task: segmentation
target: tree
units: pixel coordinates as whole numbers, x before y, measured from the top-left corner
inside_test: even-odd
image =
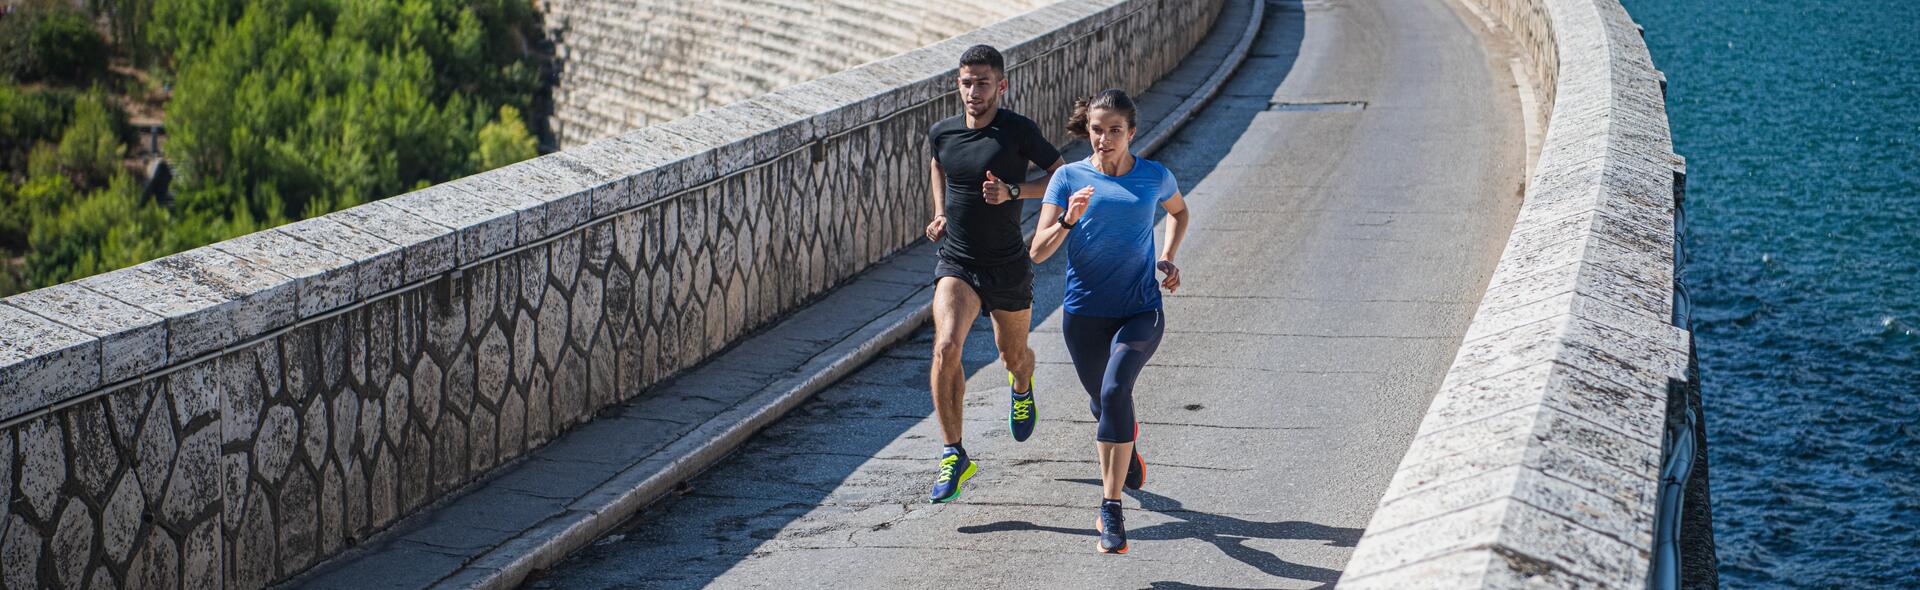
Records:
[[[52,285],[139,263],[164,254],[170,250],[166,234],[166,212],[154,203],[141,201],[138,188],[129,175],[122,173],[115,176],[109,186],[86,195],[55,213],[36,215],[30,234],[31,247],[26,262],[28,279],[35,285]],[[70,190],[59,177],[45,187],[54,190]]]
[[[57,157],[61,171],[74,176],[82,189],[103,186],[119,167],[125,148],[110,113],[117,113],[104,96],[96,94],[75,103],[73,115],[58,144]]]
[[[483,127],[479,133],[479,148],[474,157],[477,164],[476,171],[489,170],[538,156],[537,143],[521,120],[520,112],[512,106],[502,105],[497,119]]]
[[[60,3],[30,4],[24,10],[0,20],[0,75],[23,81],[37,81],[45,79],[68,82],[81,82],[93,79],[106,72],[108,49],[105,39],[94,29],[86,16]]]

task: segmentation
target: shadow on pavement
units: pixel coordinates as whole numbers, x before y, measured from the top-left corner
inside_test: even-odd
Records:
[[[1340,577],[1340,571],[1289,562],[1275,555],[1246,545],[1248,539],[1293,540],[1320,540],[1339,547],[1353,547],[1363,533],[1362,529],[1327,526],[1305,521],[1258,522],[1186,509],[1179,500],[1142,490],[1127,490],[1127,494],[1140,502],[1141,510],[1158,513],[1178,520],[1128,530],[1128,541],[1198,540],[1214,545],[1229,557],[1255,568],[1270,576],[1322,583],[1329,588]],[[1035,531],[1092,537],[1097,534],[1090,524],[1087,528],[1057,527],[1021,521],[1003,521],[989,524],[963,526],[956,529],[959,533],[972,534],[1014,531]],[[1201,588],[1176,582],[1154,583],[1153,588]],[[1099,486],[1101,481],[1094,479],[1068,479],[1063,481]]]

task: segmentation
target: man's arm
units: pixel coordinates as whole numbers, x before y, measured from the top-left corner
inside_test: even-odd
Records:
[[[1036,179],[1026,182],[1020,183],[1020,187],[1022,198],[1043,198],[1047,187],[1054,173],[1065,164],[1064,159],[1057,159],[1046,169],[1046,173]]]
[[[1017,183],[1020,191],[1020,199],[1033,199],[1042,198],[1054,172],[1064,165],[1064,160],[1056,158],[1043,175],[1033,180]],[[1012,192],[1004,181],[988,170],[987,178],[982,185],[983,198],[990,204],[998,205],[1013,199]]]
[[[930,193],[932,201],[932,217],[925,229],[925,235],[931,241],[939,241],[944,235],[944,229],[946,221],[944,210],[944,196],[945,178],[944,171],[937,158],[930,158]]]

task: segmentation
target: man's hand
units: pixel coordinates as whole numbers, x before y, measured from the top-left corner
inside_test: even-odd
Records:
[[[1161,286],[1169,292],[1175,292],[1180,285],[1180,273],[1179,269],[1172,261],[1163,259],[1156,264],[1159,271],[1166,275],[1161,282]]]
[[[925,227],[925,235],[931,241],[939,241],[944,235],[946,222],[947,220],[945,215],[939,215]]]
[[[992,172],[987,171],[987,180],[982,183],[982,194],[987,204],[997,205],[1014,199],[1005,182],[999,180]]]
[[[1088,209],[1094,189],[1091,185],[1077,191],[1069,197],[1065,213],[1066,223],[1077,225]]]

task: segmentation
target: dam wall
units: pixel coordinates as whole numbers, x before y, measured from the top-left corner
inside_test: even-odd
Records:
[[[726,104],[924,46],[1026,12],[1053,0],[949,0],[938,2],[911,0],[544,0],[543,7],[549,38],[554,39],[560,68],[550,125],[562,147],[571,147]]]
[[[1696,422],[1676,436],[1669,419],[1689,405],[1698,412],[1684,293],[1676,272],[1684,259],[1681,214],[1685,162],[1673,152],[1664,102],[1664,76],[1654,68],[1638,28],[1617,0],[1461,0],[1510,35],[1526,59],[1524,69],[1548,116],[1546,132],[1509,240],[1457,356],[1342,576],[1342,588],[1661,588],[1673,581],[1653,574],[1656,552],[1669,549],[1655,523],[1674,516],[1660,507],[1678,479],[1705,495],[1704,464],[1692,478],[1663,471],[1668,455],[1697,442],[1698,459],[1704,462],[1704,439]]]

